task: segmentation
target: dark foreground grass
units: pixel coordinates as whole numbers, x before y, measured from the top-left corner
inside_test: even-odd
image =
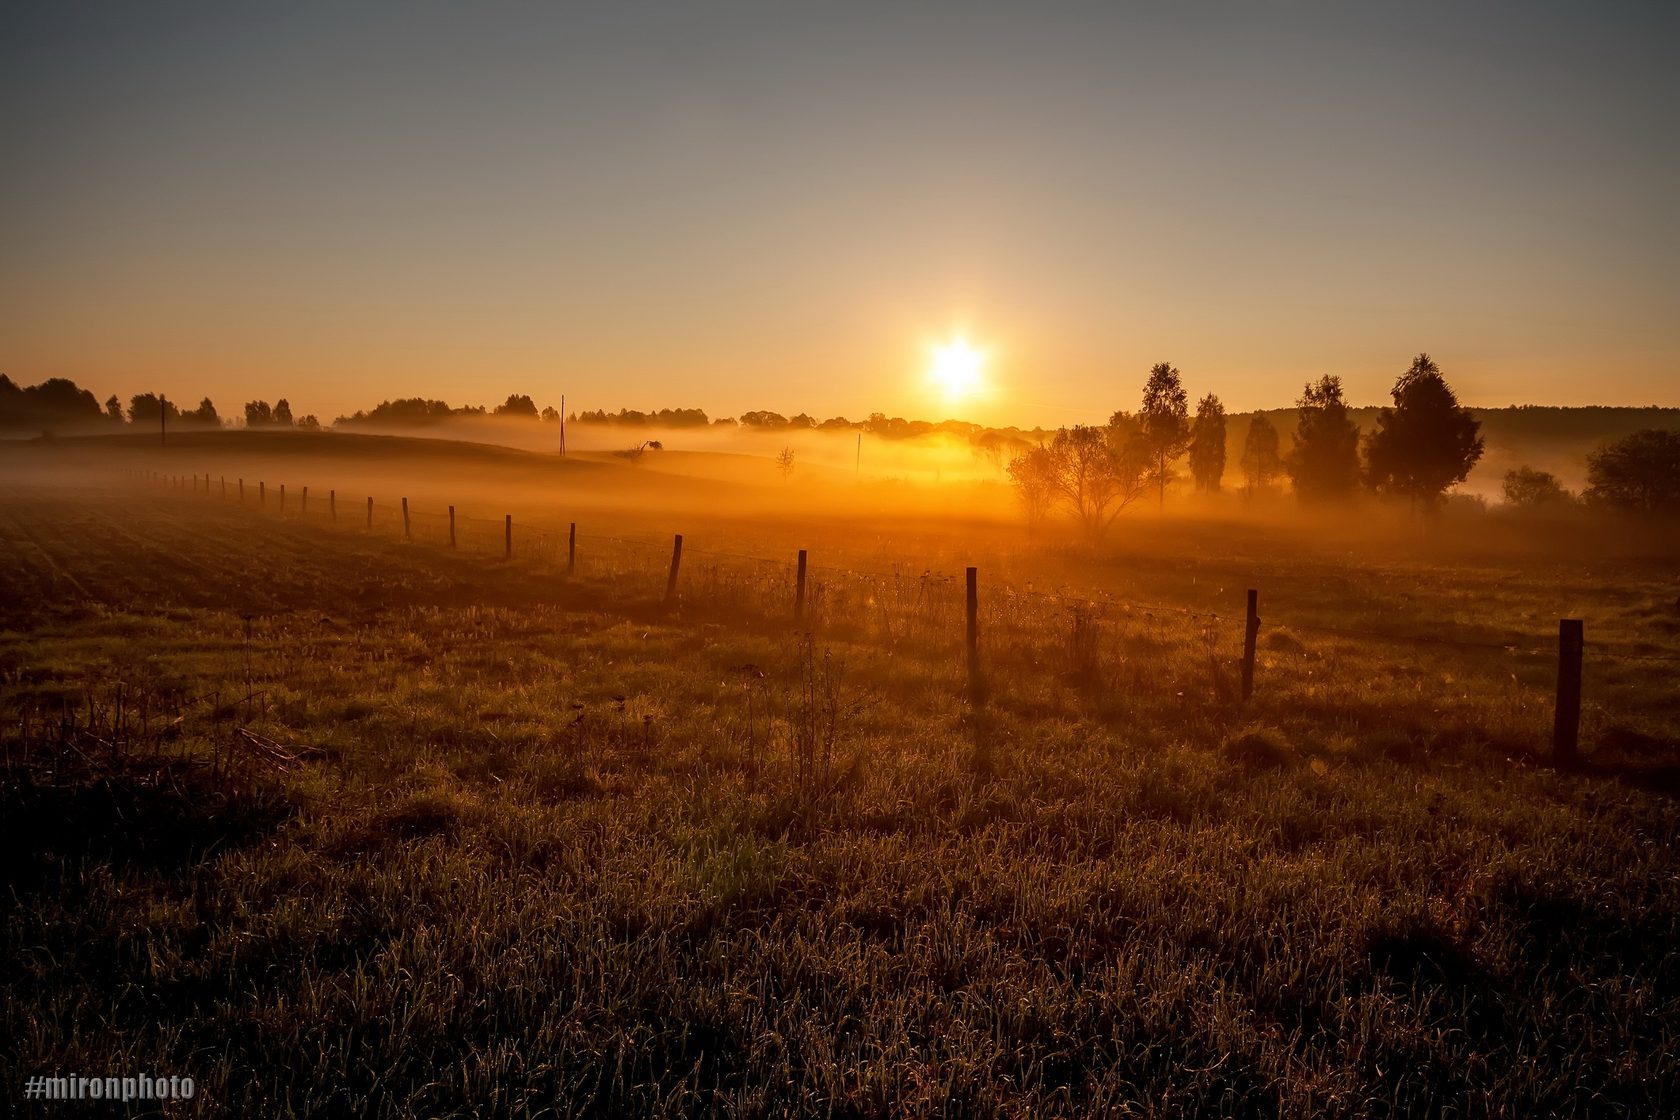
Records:
[[[662,612],[611,573],[565,586],[551,573],[196,514],[131,523],[109,504],[82,503],[81,522],[11,499],[8,558],[33,590],[8,598],[0,661],[5,726],[6,961],[0,1048],[10,1106],[29,1072],[189,1073],[202,1087],[189,1111],[223,1115],[1341,1115],[1665,1115],[1680,1107],[1680,862],[1674,801],[1622,763],[1674,761],[1663,681],[1634,676],[1588,727],[1603,772],[1560,773],[1544,765],[1545,675],[1279,632],[1268,641],[1266,691],[1245,709],[1220,693],[1230,653],[1186,621],[1018,618],[991,656],[991,703],[974,713],[961,698],[961,664],[908,597],[899,616],[836,609],[813,639],[744,610]],[[164,558],[204,579],[238,576],[249,600],[230,610]]]

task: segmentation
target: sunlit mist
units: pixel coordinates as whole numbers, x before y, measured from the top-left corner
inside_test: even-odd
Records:
[[[987,354],[960,335],[956,335],[944,342],[930,347],[927,378],[948,405],[971,402],[983,387],[983,375]]]

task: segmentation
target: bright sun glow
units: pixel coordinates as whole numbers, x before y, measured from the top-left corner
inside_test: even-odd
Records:
[[[955,336],[948,341],[931,347],[931,359],[928,373],[929,379],[943,394],[947,402],[958,402],[971,398],[980,390],[986,354],[960,336]]]

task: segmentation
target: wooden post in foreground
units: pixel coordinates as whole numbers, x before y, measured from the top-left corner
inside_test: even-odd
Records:
[[[266,506],[266,491],[265,482],[259,480],[259,506],[262,507]]]
[[[285,484],[281,484],[279,488],[279,511],[283,514],[285,510],[286,492]]]
[[[513,550],[512,518],[511,514],[506,514],[504,522],[504,559],[508,560],[512,560]]]
[[[981,674],[978,640],[978,606],[977,567],[967,567],[966,572],[966,646],[970,701],[977,705],[983,700],[983,682]]]
[[[668,605],[674,601],[679,574],[683,539],[681,534],[675,534],[673,550],[664,602]]]
[[[1247,605],[1241,678],[1241,699],[1246,702],[1252,696],[1256,650],[1257,636],[1260,625],[1260,619],[1257,612],[1258,590],[1250,589],[1247,593]]]
[[[1584,638],[1584,622],[1578,619],[1559,619],[1559,655],[1553,742],[1554,762],[1561,765],[1573,764],[1577,758],[1581,705]]]
[[[374,501],[373,497],[369,496],[366,501],[366,529],[372,530]]]
[[[799,549],[797,559],[795,614],[796,622],[803,622],[806,596],[807,562],[809,552],[805,549]]]
[[[227,495],[227,491],[225,479],[225,476],[220,476],[220,491],[221,497],[225,499]]]
[[[238,496],[240,501],[244,502],[244,491],[243,478],[238,478]]]
[[[300,513],[307,516],[308,487],[304,486],[301,491]]]
[[[448,508],[448,517],[449,547],[453,549],[457,547],[456,524],[456,513],[455,506],[451,505]]]
[[[401,500],[401,504],[403,521],[404,540],[411,539],[411,532],[408,499],[404,496]]]
[[[576,522],[571,522],[569,527],[568,546],[567,575],[573,574],[575,568],[576,536]]]
[[[332,521],[336,522],[336,489],[329,489],[329,514]]]

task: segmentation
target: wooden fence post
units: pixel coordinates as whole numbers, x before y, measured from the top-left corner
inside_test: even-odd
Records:
[[[303,486],[301,492],[300,513],[307,516],[308,486]]]
[[[225,476],[220,476],[220,487],[221,497],[225,499],[227,495],[227,489],[226,487]]]
[[[967,567],[966,572],[966,642],[970,703],[979,704],[983,698],[983,690],[978,641],[978,602],[977,567]]]
[[[366,503],[366,528],[371,531],[373,523],[373,516],[374,500],[372,496],[368,496]]]
[[[448,517],[449,547],[453,549],[457,547],[456,522],[456,511],[455,506],[451,505],[448,508]]]
[[[244,489],[243,478],[238,478],[238,496],[240,501],[244,502]]]
[[[336,488],[329,489],[329,514],[332,521],[336,522]]]
[[[504,560],[511,560],[513,555],[513,545],[512,518],[511,514],[506,514],[504,521]]]
[[[265,482],[259,480],[259,507],[266,507],[266,491]]]
[[[1247,593],[1247,603],[1241,678],[1241,699],[1246,702],[1250,699],[1253,689],[1257,636],[1260,625],[1260,620],[1257,610],[1259,592],[1255,589],[1249,589]]]
[[[664,602],[668,604],[674,602],[680,567],[683,539],[681,534],[675,534],[673,550]]]
[[[805,549],[800,549],[798,553],[797,562],[795,616],[797,622],[803,622],[806,596],[807,562],[809,552]]]
[[[568,546],[567,575],[573,574],[575,567],[576,537],[576,522],[571,522],[569,527]]]
[[[1557,688],[1553,740],[1554,762],[1560,765],[1572,765],[1577,758],[1582,688],[1582,668],[1584,644],[1584,622],[1578,619],[1560,619]]]
[[[285,510],[286,492],[285,484],[281,484],[279,488],[279,511],[283,514]]]
[[[404,537],[405,539],[411,539],[411,532],[408,499],[404,496],[401,501]]]

